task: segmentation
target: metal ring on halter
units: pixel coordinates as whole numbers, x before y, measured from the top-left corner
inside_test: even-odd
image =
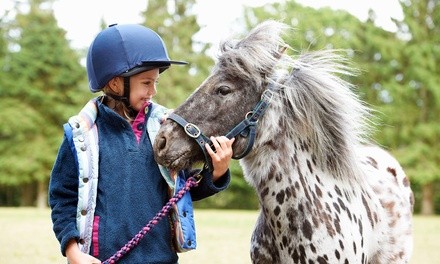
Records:
[[[197,184],[200,183],[201,179],[202,181],[203,176],[199,173],[199,174],[193,176],[193,177],[195,180],[195,181]]]
[[[250,116],[251,118],[254,113],[254,111],[249,111],[247,114],[246,112],[245,119],[250,119]],[[258,123],[259,120],[256,120],[255,123]]]
[[[201,134],[201,130],[195,125],[191,123],[188,123],[184,126],[184,130],[187,135],[193,138],[198,138]],[[196,131],[195,133],[191,133],[191,131],[189,130],[191,127],[195,129]]]

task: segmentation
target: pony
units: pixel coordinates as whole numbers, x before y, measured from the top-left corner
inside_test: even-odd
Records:
[[[343,53],[337,50],[308,51],[295,54],[295,50],[287,45],[283,39],[291,27],[278,21],[268,20],[257,25],[242,39],[229,39],[221,43],[218,59],[209,77],[173,112],[196,128],[195,136],[173,119],[166,120],[160,129],[154,143],[155,158],[158,163],[175,170],[190,167],[195,163],[205,159],[202,148],[192,139],[199,135],[225,135],[243,120],[250,122],[256,111],[254,106],[264,104],[265,108],[249,127],[234,134],[235,140],[233,147],[234,153],[244,153],[239,157],[245,180],[256,190],[260,207],[259,214],[251,240],[250,253],[253,264],[290,263],[408,263],[412,252],[412,216],[414,200],[409,181],[396,159],[370,139],[373,111],[360,98],[355,91],[354,86],[344,79],[357,73]]]

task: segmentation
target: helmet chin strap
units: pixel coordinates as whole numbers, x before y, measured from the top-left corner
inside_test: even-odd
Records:
[[[107,94],[107,96],[108,96],[115,100],[122,102],[127,108],[130,112],[129,113],[130,116],[135,117],[137,113],[137,111],[131,107],[129,100],[130,96],[130,84],[129,79],[130,77],[126,76],[128,77],[124,77],[124,86],[123,95],[121,96],[113,94]]]
[[[124,77],[124,92],[122,97],[125,98],[121,101],[128,107],[126,108],[131,108],[129,100],[130,96],[130,77],[126,76],[128,77]]]
[[[108,96],[115,100],[123,102],[124,104],[127,108],[131,108],[129,100],[130,96],[130,87],[129,78],[131,77],[124,77],[124,86],[123,95],[121,96],[113,94],[107,94],[107,96]]]

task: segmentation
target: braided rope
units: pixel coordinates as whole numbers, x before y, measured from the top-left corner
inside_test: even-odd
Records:
[[[189,177],[186,182],[184,187],[177,192],[163,207],[153,218],[153,219],[149,221],[147,225],[142,228],[135,236],[113,255],[101,264],[113,264],[115,263],[132,249],[137,246],[140,241],[162,218],[168,214],[174,204],[176,204],[183,196],[186,193],[190,190],[190,188],[194,187],[198,185],[199,180],[193,177]]]

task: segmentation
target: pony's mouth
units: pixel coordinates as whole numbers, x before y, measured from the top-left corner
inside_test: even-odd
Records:
[[[178,157],[178,158],[171,162],[167,167],[168,168],[171,170],[179,171],[186,168],[188,168],[192,165],[188,162],[188,159],[186,159],[183,157]]]
[[[171,170],[179,171],[186,168],[190,168],[192,164],[191,160],[192,160],[189,154],[190,152],[186,151],[186,152],[175,153],[174,155],[166,154],[162,152],[157,154],[155,154],[155,158],[156,162],[165,167]]]
[[[193,164],[203,157],[197,150],[197,144],[190,139],[186,134],[181,135],[178,133],[183,133],[183,129],[173,129],[174,123],[165,122],[167,123],[162,124],[161,131],[157,135],[153,145],[154,157],[157,163],[169,169],[178,171],[191,168]],[[170,140],[171,137],[174,140]]]

